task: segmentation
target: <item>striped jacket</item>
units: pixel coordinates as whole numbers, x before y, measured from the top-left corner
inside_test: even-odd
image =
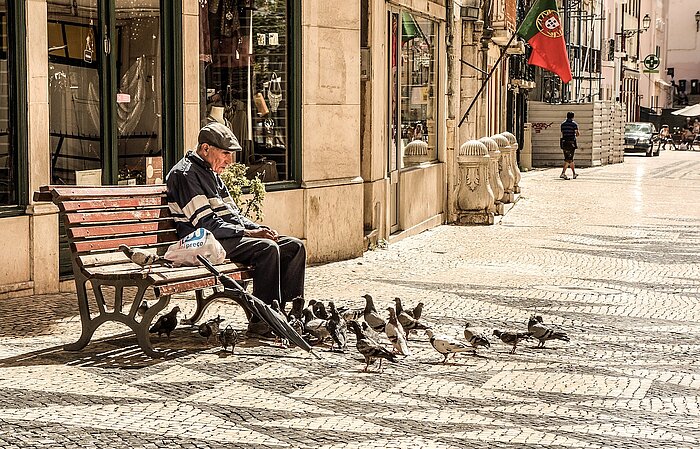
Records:
[[[262,227],[244,216],[238,208],[231,197],[228,190],[218,174],[212,171],[207,163],[192,151],[188,151],[186,155],[171,169],[166,178],[168,206],[175,221],[178,236],[181,238],[189,234],[197,228],[203,228],[211,231],[217,240],[243,237],[245,229],[256,229]]]

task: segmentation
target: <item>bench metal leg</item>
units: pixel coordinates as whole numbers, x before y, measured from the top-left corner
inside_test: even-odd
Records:
[[[97,328],[101,325],[110,321],[123,323],[133,331],[137,339],[138,344],[145,354],[153,358],[163,357],[165,353],[154,349],[150,340],[149,330],[151,323],[155,316],[167,306],[171,295],[164,295],[154,304],[150,306],[140,321],[136,319],[136,310],[142,301],[147,289],[151,285],[147,282],[136,282],[130,285],[121,285],[105,284],[94,280],[90,281],[94,292],[98,315],[93,318],[90,314],[90,309],[87,294],[87,279],[83,277],[79,279],[76,275],[76,285],[82,328],[82,333],[77,342],[65,345],[64,349],[68,351],[78,351],[82,349],[88,344]],[[137,291],[127,313],[123,312],[123,287],[136,287]],[[106,285],[115,289],[113,310],[109,310],[105,301],[103,289]]]
[[[97,324],[91,319],[86,287],[87,279],[81,276],[76,275],[75,278],[79,312],[80,314],[82,330],[80,338],[74,343],[64,345],[64,349],[68,351],[78,351],[84,348],[91,339],[94,332],[101,323]]]
[[[195,290],[196,309],[191,317],[186,319],[182,320],[182,324],[194,325],[202,317],[205,311],[211,303],[219,299],[232,300],[242,307],[245,312],[248,319],[250,319],[251,314],[242,299],[240,293],[225,290],[223,291],[215,291],[211,295],[205,296],[203,290]]]

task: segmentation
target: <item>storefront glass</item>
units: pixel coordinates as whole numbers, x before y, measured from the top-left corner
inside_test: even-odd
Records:
[[[49,120],[52,184],[99,184],[106,179],[115,184],[140,184],[162,182],[162,125],[160,0],[85,0],[76,3],[63,0],[48,0],[49,80]],[[109,7],[109,1],[113,3],[114,13],[109,24],[98,19],[98,11]],[[116,87],[111,86],[106,75],[113,70],[116,75]],[[117,32],[106,42],[104,32],[113,26]],[[114,102],[106,105],[107,98]]]
[[[75,4],[61,0],[49,0],[47,4],[48,9],[49,99],[49,123],[51,162],[51,184],[99,184],[102,178],[101,170],[102,160],[101,141],[102,137],[100,79],[99,68],[101,52],[98,37],[97,0]]]
[[[436,86],[437,26],[434,21],[403,11],[401,15],[401,74],[400,78],[401,88],[401,141],[403,152],[403,167],[409,166],[437,159],[436,143]]]
[[[6,0],[0,0],[0,206],[16,205],[18,200],[17,193],[17,185],[16,166],[18,154],[13,142],[13,118],[11,112],[9,87],[11,83],[9,61],[10,61],[7,4]]]
[[[287,0],[200,0],[200,100],[202,125],[212,121],[217,121],[228,126],[238,138],[244,150],[239,161],[250,165],[249,174],[261,173],[265,183],[291,179],[291,155],[289,145],[288,85],[289,81],[288,56],[289,28]]]

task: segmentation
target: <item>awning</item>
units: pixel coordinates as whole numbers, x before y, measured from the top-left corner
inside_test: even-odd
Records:
[[[656,79],[655,82],[660,85],[664,87],[672,87],[672,84],[669,83],[662,79]]]
[[[696,104],[694,105],[685,107],[685,108],[672,112],[673,115],[679,115],[689,117],[700,116],[700,104]]]

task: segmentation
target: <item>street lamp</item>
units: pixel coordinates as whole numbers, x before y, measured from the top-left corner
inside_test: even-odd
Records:
[[[696,32],[700,31],[700,11],[696,11],[695,15],[694,15],[696,22]]]
[[[617,35],[622,35],[627,38],[631,38],[634,34],[641,33],[648,30],[651,24],[651,17],[647,13],[643,18],[641,22],[642,24],[642,28],[634,29],[623,29],[623,31],[619,33],[614,33]],[[695,16],[700,24],[700,11]]]

